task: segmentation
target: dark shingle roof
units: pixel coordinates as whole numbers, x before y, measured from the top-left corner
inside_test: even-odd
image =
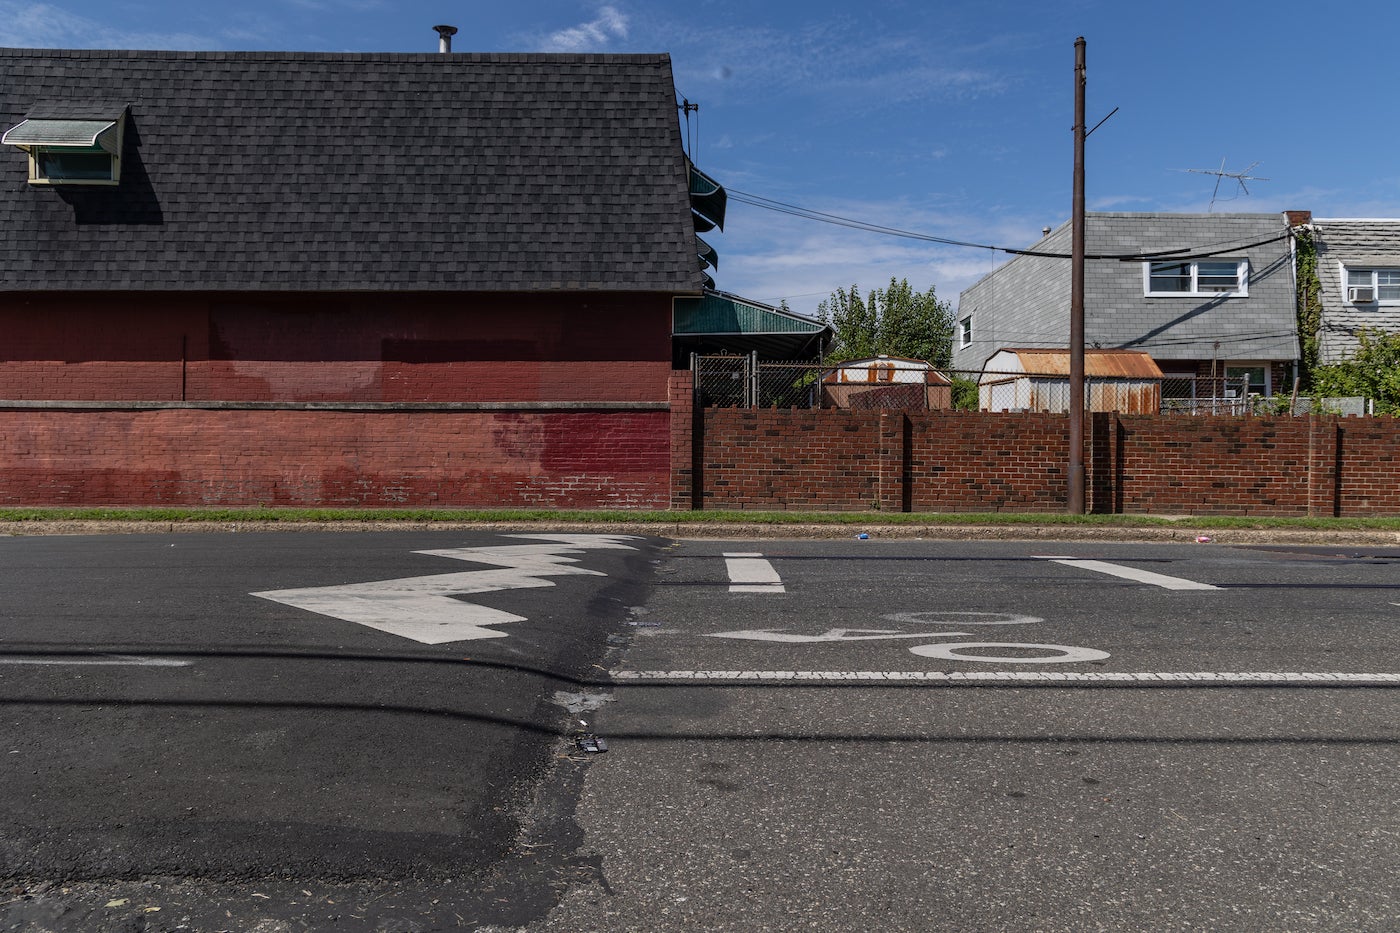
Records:
[[[121,183],[118,187],[30,186],[24,152],[6,146],[0,158],[0,289],[307,290],[668,291],[697,293],[702,289],[668,55],[202,53],[0,49],[0,132],[30,115],[76,115],[130,103]]]

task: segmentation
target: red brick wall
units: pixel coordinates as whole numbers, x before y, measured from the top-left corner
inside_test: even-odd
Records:
[[[671,475],[670,508],[688,510],[701,506],[695,493],[701,475],[696,459],[697,447],[696,440],[697,426],[695,422],[694,375],[689,370],[673,371],[670,382],[670,419]]]
[[[74,294],[54,295],[7,295],[0,316],[0,400],[200,401],[666,401],[670,371],[670,297],[663,295],[280,295],[254,296]]]
[[[745,410],[708,408],[704,414],[704,503],[707,508],[917,511],[1061,511],[1065,505],[1064,473],[1068,418],[1064,415],[1000,414],[947,411]]]
[[[880,412],[855,412],[847,410],[761,410],[710,408],[705,410],[702,467],[704,508],[866,510],[877,507],[880,499]]]
[[[913,429],[914,445],[911,458],[912,506],[913,511],[997,511],[1036,512],[1063,511],[1067,503],[1068,416],[1061,414],[946,412],[910,412],[908,416]]]
[[[1331,421],[1338,429],[1336,448],[1336,472],[1340,478],[1336,488],[1337,514],[1352,516],[1400,516],[1400,419],[1392,418],[1348,418]]]
[[[1066,508],[1067,415],[1042,413],[1015,414],[943,411],[877,412],[708,409],[704,412],[700,476],[706,508],[771,509],[1060,512]],[[1397,452],[1400,448],[1400,419],[1186,417],[1096,414],[1086,433],[1086,499],[1093,512],[1285,516],[1324,515],[1400,515]]]
[[[1118,416],[1120,453],[1119,463],[1096,465],[1102,475],[1113,469],[1119,512],[1136,513],[1224,514],[1280,516],[1308,514],[1310,454],[1308,419],[1275,420],[1249,417],[1196,417]],[[1112,419],[1098,419],[1095,426]]]
[[[0,407],[0,503],[11,505],[123,505],[436,506],[593,508],[665,508],[669,501],[670,456],[667,411],[369,411],[156,409],[118,410]]]

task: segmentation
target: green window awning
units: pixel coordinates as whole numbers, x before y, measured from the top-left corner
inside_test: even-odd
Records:
[[[697,236],[696,238],[698,255],[702,263],[702,268],[707,267],[718,269],[718,255],[714,248],[704,240]]]
[[[696,218],[696,229],[705,232],[716,227],[723,229],[727,200],[727,194],[721,185],[689,162],[689,189],[692,208]]]

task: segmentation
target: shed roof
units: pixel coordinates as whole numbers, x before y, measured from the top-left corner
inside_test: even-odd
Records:
[[[1163,375],[1159,367],[1148,353],[1140,351],[1109,349],[1085,349],[1084,354],[1084,375],[1098,378],[1161,379]],[[1018,348],[1004,348],[988,359],[984,368],[989,372],[1008,371],[992,366],[993,361],[1004,354],[1013,358],[1017,367],[1014,371],[1025,374],[1064,377],[1070,376],[1070,353],[1068,349]]]
[[[930,361],[887,355],[872,357],[847,359],[830,363],[831,369],[823,378],[823,382],[841,382],[843,371],[849,372],[855,370],[866,371],[881,368],[893,369],[902,372],[919,372],[923,374],[923,382],[932,385],[951,385],[951,379],[944,373],[936,369]]]
[[[0,132],[29,117],[96,118],[129,103],[121,181],[116,187],[34,186],[26,182],[26,157],[20,149],[0,149],[0,289],[631,291],[699,293],[703,286],[668,55],[230,53],[0,49]]]

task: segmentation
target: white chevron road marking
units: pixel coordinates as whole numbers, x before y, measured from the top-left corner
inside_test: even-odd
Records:
[[[454,598],[470,594],[555,586],[547,577],[574,575],[606,576],[601,572],[579,567],[577,555],[590,550],[636,550],[624,541],[635,540],[634,536],[573,534],[543,535],[518,534],[507,537],[547,541],[543,544],[504,545],[421,551],[415,553],[485,564],[498,568],[333,586],[258,592],[251,595],[358,624],[429,645],[507,636],[487,626],[522,621],[526,617]]]

